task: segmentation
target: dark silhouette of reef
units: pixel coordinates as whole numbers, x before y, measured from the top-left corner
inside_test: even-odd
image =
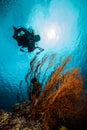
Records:
[[[42,87],[44,83],[44,88],[37,99],[37,103],[35,98],[31,100],[25,101],[21,104],[15,104],[13,107],[13,112],[11,113],[5,112],[4,110],[0,110],[0,130],[86,130],[87,128],[87,91],[84,89],[83,84],[83,78],[80,74],[79,72],[79,68],[75,68],[69,69],[65,71],[65,67],[71,59],[72,58],[68,57],[63,61],[61,58],[60,62],[61,61],[57,66],[55,66],[54,70],[50,75],[45,83],[45,78],[48,71],[52,66],[56,55],[52,54],[49,59],[48,65],[45,71],[44,72],[42,82]],[[27,86],[28,94],[30,94],[29,92],[30,82],[32,78],[33,77],[39,78],[38,79],[38,83],[41,72],[41,69],[45,62],[47,61],[48,57],[46,56],[43,57],[42,60],[37,62],[37,56],[35,56],[31,62],[30,64],[30,68],[27,73],[25,77],[25,79]]]

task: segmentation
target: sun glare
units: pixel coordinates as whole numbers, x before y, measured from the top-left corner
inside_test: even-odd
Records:
[[[52,40],[56,38],[57,37],[57,33],[55,29],[54,28],[50,28],[47,33],[47,37],[48,39],[52,39]]]
[[[59,23],[47,21],[45,22],[42,22],[42,23],[38,24],[38,26],[35,24],[36,25],[38,29],[37,30],[39,31],[37,31],[40,35],[41,39],[41,43],[42,47],[45,47],[48,48],[46,47],[50,48],[55,47],[61,39],[62,37],[62,30],[60,25],[57,24]],[[43,23],[44,23],[45,24],[41,24]]]
[[[61,38],[61,28],[57,25],[59,24],[54,24],[56,23],[52,24],[45,24],[43,28],[42,29],[43,31],[41,33],[42,40],[45,44],[45,45],[49,46],[50,43],[50,47],[52,47],[56,45]]]

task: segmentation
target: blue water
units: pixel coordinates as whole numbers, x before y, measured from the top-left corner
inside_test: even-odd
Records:
[[[46,54],[50,55],[55,52],[57,56],[57,60],[56,60],[55,64],[58,63],[59,57],[61,56],[65,57],[66,56],[71,55],[72,59],[72,60],[69,65],[69,67],[79,66],[81,70],[81,74],[87,77],[87,51],[86,53],[87,47],[87,1],[85,0],[9,0],[0,0],[0,108],[4,108],[4,109],[9,111],[11,110],[11,106],[17,102],[17,93],[19,93],[19,85],[21,80],[24,82],[24,78],[28,70],[30,65],[29,64],[35,54],[35,52],[29,53],[24,53],[20,52],[16,42],[12,37],[13,33],[13,31],[12,27],[14,26],[19,27],[19,26],[23,26],[27,28],[30,26],[34,28],[36,34],[40,34],[42,40],[38,43],[40,47],[44,48],[45,50],[42,54],[38,55],[39,59],[42,59],[42,56]],[[27,99],[26,85],[23,82],[22,88],[21,88],[24,98]],[[46,65],[45,64],[44,69],[46,69]]]

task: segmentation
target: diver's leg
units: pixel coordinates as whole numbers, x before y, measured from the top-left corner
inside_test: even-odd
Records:
[[[38,55],[40,53],[45,50],[39,47],[35,47],[37,48],[41,51],[37,52]]]

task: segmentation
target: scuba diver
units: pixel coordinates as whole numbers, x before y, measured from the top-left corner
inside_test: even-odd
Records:
[[[17,41],[18,45],[19,46],[23,47],[20,49],[20,51],[25,52],[22,48],[26,48],[24,47],[28,48],[28,52],[31,52],[34,51],[37,47],[40,51],[36,53],[38,54],[44,50],[44,49],[41,48],[36,45],[38,44],[34,44],[39,41],[40,41],[40,36],[38,35],[34,35],[34,32],[32,28],[31,31],[29,31],[26,29],[22,27],[18,28],[17,28],[13,26],[14,32],[13,38]]]

